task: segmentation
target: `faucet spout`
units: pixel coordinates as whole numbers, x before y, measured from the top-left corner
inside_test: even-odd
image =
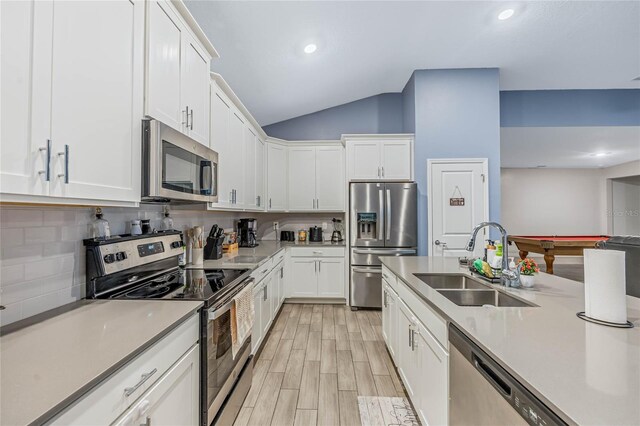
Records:
[[[508,258],[506,255],[508,240],[508,234],[505,228],[500,224],[496,222],[482,222],[476,225],[472,231],[471,236],[466,249],[471,252],[474,251],[477,234],[480,230],[486,227],[495,227],[501,234],[501,240],[503,248],[502,265],[502,272],[501,281],[503,285],[507,285],[510,281],[514,279],[513,275],[508,267]]]

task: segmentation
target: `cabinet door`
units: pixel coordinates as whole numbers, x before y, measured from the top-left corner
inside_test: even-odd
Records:
[[[27,1],[2,1],[0,5],[0,63],[1,90],[0,123],[0,193],[48,195],[49,189],[46,172],[48,160],[46,148],[50,133],[50,83],[51,51],[50,46],[53,8],[51,2]]]
[[[411,146],[410,141],[388,141],[381,144],[382,154],[381,174],[383,179],[388,180],[411,180],[412,161]]]
[[[200,388],[200,372],[199,365],[200,355],[199,346],[196,344],[184,355],[177,362],[116,421],[114,425],[148,424],[157,425],[195,425],[199,423]]]
[[[416,381],[416,397],[414,401],[414,405],[423,424],[432,425],[443,425],[448,424],[448,354],[421,322],[416,322],[416,332],[414,333],[416,358],[416,367],[421,375],[421,380]]]
[[[398,336],[398,369],[406,389],[408,396],[414,401],[416,392],[415,385],[415,381],[420,378],[420,374],[416,375],[416,368],[415,364],[416,360],[415,351],[412,345],[413,332],[414,328],[413,323],[413,315],[407,306],[400,300],[398,315],[398,328],[397,332]]]
[[[145,109],[146,115],[150,116],[179,131],[183,131],[183,123],[185,119],[181,102],[181,66],[184,42],[182,25],[174,11],[163,1],[149,1],[148,6],[147,35],[147,57]],[[88,23],[94,23],[93,19]]]
[[[191,35],[185,33],[183,51],[184,51],[181,81],[182,86],[181,99],[181,104],[186,113],[188,107],[188,116],[185,121],[184,132],[197,141],[209,147],[209,101],[208,90],[210,78],[210,64],[209,57],[201,49]]]
[[[262,336],[266,336],[270,326],[273,318],[273,313],[271,305],[271,299],[273,296],[272,291],[273,293],[273,283],[272,276],[268,275],[264,280],[265,281],[262,292],[261,320],[262,332]]]
[[[261,343],[263,335],[263,331],[261,319],[262,317],[262,306],[263,292],[261,288],[258,287],[261,285],[256,285],[253,290],[254,304],[254,323],[252,329],[252,354],[255,354]]]
[[[280,211],[287,209],[287,187],[288,183],[287,176],[287,171],[288,165],[287,158],[288,150],[286,146],[268,143],[267,148],[267,210]]]
[[[340,146],[330,147],[316,147],[316,209],[327,211],[344,211],[345,207],[345,200],[344,161],[344,149]]]
[[[380,168],[381,164],[380,153],[381,152],[379,143],[376,141],[357,141],[348,143],[349,155],[349,160],[350,174],[349,179],[365,180],[377,180],[381,179]]]
[[[265,142],[256,137],[255,142],[256,153],[255,154],[255,172],[256,174],[255,191],[257,201],[256,206],[259,210],[264,210],[265,206],[265,172],[264,174],[266,160],[265,155]]]
[[[242,161],[246,166],[246,170],[244,176],[244,207],[252,209],[257,207],[256,182],[256,170],[255,166],[256,158],[256,143],[257,137],[251,127],[247,126],[245,129],[245,133],[244,144],[245,154]]]
[[[210,110],[211,114],[210,123],[210,147],[218,153],[218,202],[214,205],[226,207],[230,206],[231,199],[232,181],[234,177],[233,164],[233,152],[230,139],[230,127],[232,110],[230,100],[222,92],[215,82],[211,82],[211,105]]]
[[[329,297],[333,298],[344,297],[345,289],[345,264],[343,258],[322,258],[318,260],[318,297]]]
[[[54,2],[52,54],[52,90],[51,137],[53,144],[52,166],[53,170],[52,195],[75,198],[98,199],[135,202],[140,200],[140,150],[144,63],[144,1],[119,0],[104,2]],[[68,155],[64,155],[65,145],[69,148]]]
[[[291,263],[292,267],[291,286],[292,290],[291,297],[314,297],[318,295],[318,271],[317,260],[313,258],[293,258]]]
[[[289,147],[289,184],[288,188],[289,200],[289,209],[297,211],[308,211],[315,210],[316,203],[315,184],[315,148],[311,147]]]
[[[244,163],[245,147],[244,139],[245,131],[245,121],[241,114],[233,108],[230,118],[230,142],[231,158],[228,159],[229,165],[229,175],[231,187],[235,194],[232,200],[233,207],[242,207],[244,204],[244,183],[245,161]]]

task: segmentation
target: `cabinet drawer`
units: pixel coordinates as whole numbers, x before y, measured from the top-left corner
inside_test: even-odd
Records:
[[[397,286],[397,277],[384,265],[382,265],[382,276],[384,280],[386,280],[390,287],[395,291]]]
[[[285,249],[281,249],[281,250],[274,254],[272,258],[273,265],[275,266],[283,260],[284,260],[286,254],[286,250]]]
[[[344,257],[345,251],[344,247],[326,247],[321,246],[317,247],[294,247],[290,248],[292,257]]]
[[[195,314],[173,331],[104,381],[50,423],[58,425],[106,424],[110,423],[123,413],[130,405],[148,389],[183,355],[199,340],[199,315]],[[139,382],[144,382],[127,396],[125,389],[135,387]],[[143,375],[148,375],[148,379],[143,380]]]
[[[256,283],[260,282],[273,268],[274,265],[271,257],[257,267],[256,268],[251,274],[251,276],[255,279]]]

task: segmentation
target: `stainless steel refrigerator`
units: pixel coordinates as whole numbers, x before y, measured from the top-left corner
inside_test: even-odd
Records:
[[[398,256],[415,255],[417,251],[417,183],[394,183],[376,182],[374,183],[351,183],[350,188],[350,302],[352,308],[382,308],[382,268],[379,256]]]

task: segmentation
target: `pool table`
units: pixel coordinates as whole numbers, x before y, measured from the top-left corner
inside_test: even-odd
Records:
[[[508,237],[509,244],[515,243],[519,251],[520,258],[525,259],[529,252],[543,254],[546,266],[546,272],[553,275],[553,263],[555,259],[555,255],[577,255],[582,256],[584,248],[595,248],[598,241],[605,241],[610,237],[601,235],[593,236],[520,236],[514,235]]]

